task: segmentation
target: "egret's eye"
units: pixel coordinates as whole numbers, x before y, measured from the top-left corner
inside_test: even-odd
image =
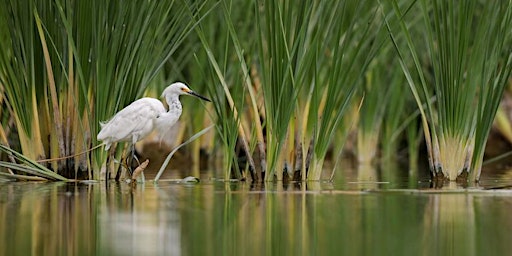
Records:
[[[181,88],[181,91],[186,92],[187,92],[189,91],[185,88]]]

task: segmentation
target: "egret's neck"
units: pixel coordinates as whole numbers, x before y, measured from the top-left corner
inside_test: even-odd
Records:
[[[180,101],[179,100],[179,95],[172,95],[166,97],[167,105],[168,103],[169,108],[168,112],[177,112],[181,113],[182,109],[182,106]]]

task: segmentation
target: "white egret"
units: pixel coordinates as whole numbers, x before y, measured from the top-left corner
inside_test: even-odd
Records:
[[[97,136],[97,141],[102,141],[106,145],[105,150],[108,151],[112,144],[116,142],[131,142],[132,158],[134,157],[134,147],[135,143],[141,140],[150,134],[155,129],[162,134],[167,129],[177,122],[182,112],[182,106],[179,100],[179,95],[192,95],[206,101],[210,101],[209,99],[194,92],[185,83],[177,82],[170,85],[163,91],[162,95],[169,107],[167,112],[161,101],[153,98],[142,98],[135,101],[114,115],[109,121],[100,123],[101,129]]]

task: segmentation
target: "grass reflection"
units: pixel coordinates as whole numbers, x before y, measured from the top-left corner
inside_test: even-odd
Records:
[[[0,255],[94,255],[97,244],[96,234],[99,230],[95,224],[99,204],[94,201],[99,195],[91,185],[76,186],[72,183],[8,183],[0,186]]]
[[[450,190],[393,190],[357,184],[350,190],[340,190],[334,186],[319,183],[265,184],[257,186],[241,182],[232,183],[208,182],[192,185],[163,182],[156,185],[148,184],[135,187],[122,183],[111,183],[107,188],[104,183],[86,184],[62,183],[7,183],[0,185],[0,255],[221,255],[378,255],[455,254],[459,255],[502,254],[512,249],[507,235],[512,226],[509,214],[512,209],[512,194],[509,190],[489,191],[457,188]]]

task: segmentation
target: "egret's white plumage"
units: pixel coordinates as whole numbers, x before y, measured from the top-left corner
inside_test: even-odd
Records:
[[[111,144],[115,142],[125,141],[134,143],[150,134],[154,129],[156,122],[156,118],[161,114],[167,112],[163,105],[159,100],[152,98],[142,98],[135,101],[120,111],[108,121],[100,124],[101,126],[101,131],[97,134],[97,139],[104,142],[106,146],[106,150],[110,149]]]
[[[181,95],[192,95],[207,101],[211,101],[210,100],[196,93],[183,83],[179,82],[170,85],[163,91],[162,96],[166,101],[169,107],[167,112],[161,101],[153,98],[142,98],[135,101],[117,113],[108,121],[101,124],[101,129],[97,136],[98,141],[103,141],[106,146],[105,150],[108,150],[113,143],[118,142],[129,142],[133,145],[147,136],[155,129],[161,133],[177,122],[182,112],[182,107],[178,97]]]

